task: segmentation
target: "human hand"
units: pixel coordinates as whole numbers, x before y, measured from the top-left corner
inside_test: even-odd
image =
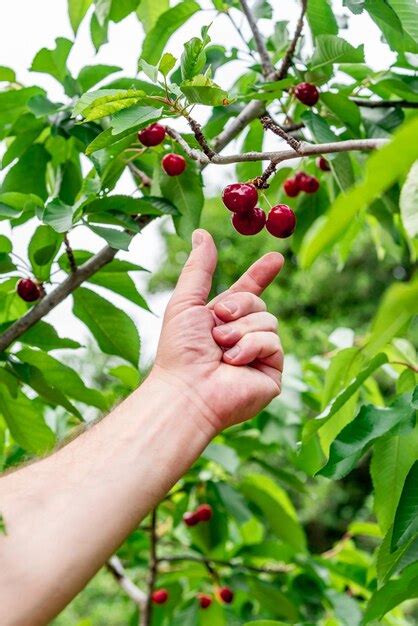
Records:
[[[193,249],[184,267],[166,311],[155,363],[151,377],[170,385],[178,392],[186,395],[208,422],[215,433],[224,428],[251,418],[280,393],[283,364],[283,355],[277,331],[277,319],[266,311],[265,302],[259,297],[280,271],[284,261],[282,255],[272,252],[255,262],[231,288],[207,303],[217,259],[216,247],[211,236],[200,228],[193,235]]]

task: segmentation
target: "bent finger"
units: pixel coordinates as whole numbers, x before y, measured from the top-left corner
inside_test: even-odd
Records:
[[[242,317],[234,321],[214,327],[212,333],[215,340],[220,346],[225,347],[231,346],[238,342],[245,334],[260,331],[264,331],[277,332],[278,322],[276,317],[268,312],[264,311],[262,312],[252,313]]]
[[[279,363],[279,359],[276,355],[281,352],[281,348],[280,341],[276,333],[270,332],[255,332],[247,334],[229,350],[223,353],[223,360],[228,363],[235,365],[247,365],[257,360],[262,360],[269,366],[274,367],[273,362]],[[269,363],[264,359],[270,359]]]

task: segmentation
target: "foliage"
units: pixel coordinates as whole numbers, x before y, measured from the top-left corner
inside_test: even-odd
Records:
[[[83,21],[89,21],[91,39],[97,50],[108,41],[109,25],[135,14],[145,30],[136,76],[114,78],[119,66],[90,63],[75,76],[69,68],[74,41],[61,37],[35,54],[30,71],[47,74],[60,84],[64,97],[53,102],[42,87],[20,84],[12,68],[0,67],[0,135],[2,142],[0,216],[14,236],[0,236],[0,465],[3,471],[50,449],[83,421],[104,413],[136,387],[143,374],[139,370],[140,332],[128,314],[113,302],[113,293],[144,309],[149,307],[135,285],[135,274],[144,268],[117,257],[119,250],[128,251],[146,224],[162,217],[168,258],[148,282],[151,290],[171,289],[187,254],[191,231],[200,224],[213,234],[221,255],[213,286],[214,294],[223,290],[259,255],[276,245],[266,232],[243,241],[232,229],[219,197],[205,197],[204,185],[217,167],[216,145],[226,145],[237,136],[242,154],[263,150],[266,135],[258,118],[265,108],[277,122],[311,145],[347,142],[340,151],[322,146],[332,171],[319,171],[312,156],[295,166],[320,179],[319,193],[291,199],[299,222],[294,236],[278,245],[288,263],[266,296],[270,310],[280,317],[287,360],[283,394],[250,422],[220,434],[158,508],[157,518],[158,584],[170,590],[170,602],[153,610],[152,626],[173,624],[278,626],[285,624],[340,626],[378,623],[401,626],[417,623],[415,599],[418,586],[417,467],[418,460],[416,322],[418,287],[416,271],[418,122],[416,86],[417,10],[413,0],[350,0],[344,3],[349,14],[368,14],[395,57],[392,66],[383,72],[367,67],[363,46],[353,47],[345,38],[341,20],[328,0],[308,0],[305,30],[313,39],[295,37],[288,22],[275,22],[269,0],[252,3],[254,17],[266,20],[267,37],[249,39],[243,62],[243,50],[211,43],[211,22],[229,16],[232,26],[243,18],[239,0],[213,0],[213,12],[206,25],[175,53],[165,52],[171,36],[202,12],[204,2],[137,0],[68,0],[69,18],[75,37]],[[138,623],[138,609],[103,571],[55,622],[58,626]],[[40,311],[45,300],[54,306],[65,297],[72,297],[74,314],[87,328],[95,347],[81,346],[43,318],[45,311],[30,326],[26,313]],[[118,551],[127,572],[148,594],[149,520],[145,520]],[[24,302],[15,291],[23,263],[45,292],[39,305]],[[287,201],[281,185],[292,170],[282,163],[259,198],[262,207]],[[163,144],[148,150],[137,141],[137,131],[160,119],[171,129]],[[71,249],[72,232],[83,225],[104,241],[101,253]],[[236,591],[231,606],[217,600],[205,611],[199,609],[196,594],[211,593],[223,583]],[[238,181],[263,176],[263,160],[231,158]],[[311,110],[294,98],[294,86],[303,81],[313,81],[320,89],[319,103]],[[172,178],[161,172],[161,157],[176,150],[188,160],[185,174]],[[212,521],[187,529],[181,516],[204,501],[214,509]],[[33,230],[24,261],[15,256],[15,241],[22,225]],[[215,72],[237,58],[239,71],[229,90]],[[137,190],[131,195],[120,194],[119,182],[125,171],[132,175]],[[180,117],[190,126],[190,133],[172,130]],[[7,532],[7,521],[0,516],[0,532]],[[293,158],[286,147],[281,159]],[[266,54],[275,70],[265,66]]]

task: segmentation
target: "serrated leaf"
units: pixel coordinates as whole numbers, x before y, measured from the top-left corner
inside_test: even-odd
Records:
[[[99,64],[97,65],[88,65],[83,67],[80,72],[77,78],[77,81],[80,85],[83,91],[86,92],[98,83],[100,82],[113,73],[121,71],[122,67],[116,66]]]
[[[3,181],[2,188],[2,192],[12,192],[29,194],[33,194],[45,201],[48,195],[46,184],[46,171],[47,165],[50,159],[50,155],[42,144],[34,144],[24,153],[14,166],[11,167]]]
[[[115,113],[123,109],[128,108],[146,99],[145,91],[133,89],[104,89],[85,94],[79,99],[74,108],[74,115],[82,114],[86,121],[93,121]]]
[[[113,134],[118,134],[123,133],[128,130],[134,131],[134,132],[145,126],[151,122],[161,119],[162,108],[158,108],[145,106],[138,104],[126,109],[118,112],[112,116],[111,125],[113,129]]]
[[[389,4],[393,9],[400,21],[405,34],[409,38],[406,42],[406,49],[417,54],[418,50],[418,6],[414,0],[388,0]]]
[[[41,370],[46,380],[52,385],[73,399],[98,408],[105,411],[108,408],[106,399],[100,391],[86,386],[77,372],[72,368],[53,357],[45,352],[27,347],[23,347],[17,354],[20,360],[34,366]]]
[[[28,248],[28,255],[34,275],[41,281],[48,280],[50,273],[52,263],[61,244],[62,237],[49,226],[45,225],[41,225],[36,230],[30,241]]]
[[[208,42],[195,37],[184,44],[184,49],[181,58],[181,75],[183,80],[191,79],[202,72],[206,63],[206,58],[205,47]]]
[[[199,73],[190,80],[185,80],[179,85],[182,92],[186,97],[189,103],[193,103],[214,106],[227,106],[231,101],[227,93],[209,78]]]
[[[372,405],[363,406],[354,420],[345,427],[331,445],[328,463],[317,474],[338,480],[345,476],[352,470],[359,459],[378,438],[388,434],[399,435],[412,430],[415,424],[415,412],[410,403],[409,399],[400,398],[392,407],[384,408],[379,408]]]
[[[28,398],[20,392],[15,396],[11,396],[7,387],[3,385],[0,395],[0,412],[3,416],[14,440],[25,450],[34,454],[42,454],[51,450],[55,443],[55,435],[44,421],[40,407],[35,401]]]
[[[125,213],[129,215],[178,215],[180,214],[177,208],[168,198],[149,196],[138,198],[118,194],[96,199],[84,205],[84,211],[90,214],[96,212],[116,211]]]
[[[338,25],[334,13],[328,0],[309,0],[306,13],[308,22],[313,38],[323,34],[338,35]]]
[[[193,0],[184,0],[158,16],[157,21],[147,34],[143,43],[141,57],[151,64],[157,64],[166,45],[171,36],[195,13],[200,10],[199,4]]]
[[[360,63],[364,62],[364,46],[362,45],[356,48],[343,39],[335,35],[323,34],[316,37],[316,44],[315,51],[311,59],[309,70],[313,71],[327,64],[342,63]]]
[[[124,231],[93,225],[90,222],[89,226],[90,230],[105,240],[108,244],[108,245],[117,250],[123,250],[128,251],[130,244],[132,240],[132,235]]]
[[[47,351],[58,349],[76,349],[81,347],[81,344],[71,339],[65,338],[61,338],[53,326],[44,321],[41,320],[36,323],[36,325],[30,328],[19,337],[19,341],[22,343],[39,348],[42,350]]]
[[[89,329],[95,338],[101,350],[106,353],[118,356],[132,363],[135,367],[138,365],[140,344],[139,337],[136,326],[129,316],[111,303],[91,290],[84,288],[80,288],[73,293],[74,303],[73,312]]]
[[[141,0],[136,12],[139,19],[143,26],[145,33],[147,33],[153,28],[161,14],[165,13],[169,8],[169,0],[158,0],[158,3],[154,0]]]
[[[418,563],[413,563],[403,571],[402,575],[396,580],[390,581],[382,587],[373,593],[368,603],[363,620],[364,624],[368,624],[371,620],[380,620],[386,613],[406,600],[418,597]]]
[[[72,227],[72,223],[74,212],[74,207],[67,205],[58,198],[56,198],[46,205],[42,215],[42,221],[53,228],[58,233],[65,233]]]

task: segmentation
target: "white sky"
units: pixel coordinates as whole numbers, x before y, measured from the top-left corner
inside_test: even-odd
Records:
[[[38,84],[46,88],[51,99],[64,97],[60,85],[48,75],[27,72],[32,60],[38,50],[43,47],[53,47],[56,36],[73,37],[67,15],[67,0],[14,0],[3,4],[0,8],[0,65],[10,66],[16,71],[18,80],[25,84]],[[143,35],[142,28],[133,15],[118,24],[110,24],[109,43],[103,46],[97,56],[90,41],[87,18],[82,24],[69,59],[69,68],[75,76],[85,64],[101,63],[121,66],[125,76],[134,76]],[[374,69],[386,69],[394,58],[388,47],[380,42],[380,32],[367,15],[354,16],[350,13],[350,28],[340,34],[354,45],[365,44],[366,62]],[[240,48],[242,43],[226,18],[222,16],[215,19],[214,11],[206,10],[194,16],[170,41],[166,49],[178,57],[183,43],[200,32],[201,26],[213,22],[210,33],[213,42]],[[168,298],[168,293],[147,298],[157,317],[140,310],[123,299],[116,296],[111,299],[127,311],[138,325],[143,344],[142,363],[146,363],[153,357],[159,333],[162,313]],[[129,253],[120,253],[120,257],[126,256],[152,271],[159,266],[164,250],[158,231],[158,222],[154,222],[135,238]],[[47,319],[55,324],[60,334],[82,341],[87,336],[84,326],[72,316],[70,298],[49,314]],[[298,4],[293,0],[272,1],[275,20],[289,20],[291,33],[299,12]],[[73,246],[93,250],[102,248],[103,241],[83,227],[79,227],[70,236]],[[221,187],[230,174],[230,169],[212,167],[206,168],[205,175],[211,192]],[[244,66],[239,62],[229,64],[218,72],[216,81],[227,89]],[[13,233],[15,251],[24,255],[28,240],[33,230],[33,224],[22,226]],[[122,179],[117,188],[118,193],[131,193],[134,186],[127,174]],[[333,2],[335,15],[349,14],[340,2]],[[244,19],[236,12],[236,19],[241,23],[244,34],[249,38],[250,34]],[[206,113],[203,106],[195,109],[194,116],[202,121]],[[259,25],[267,33],[272,24],[262,19]],[[11,235],[3,221],[0,225],[0,232]],[[212,6],[210,0],[205,0],[200,4],[208,9]],[[103,290],[107,298],[110,293]]]

